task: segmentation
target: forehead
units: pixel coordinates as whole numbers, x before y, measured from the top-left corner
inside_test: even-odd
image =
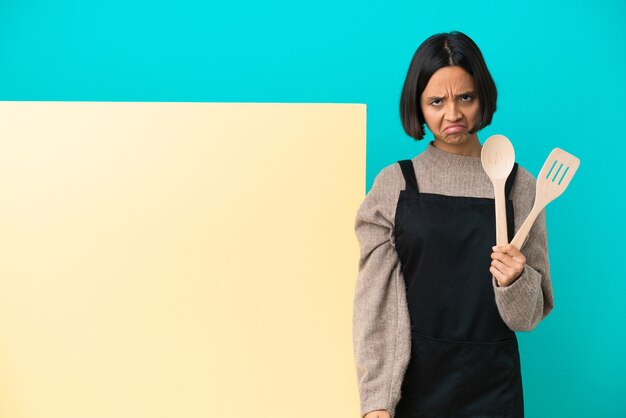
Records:
[[[432,75],[423,92],[424,95],[439,94],[443,95],[447,92],[451,92],[456,93],[465,91],[474,90],[474,78],[460,66],[447,66],[439,69]]]

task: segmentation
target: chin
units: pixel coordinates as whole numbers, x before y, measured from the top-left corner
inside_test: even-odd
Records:
[[[462,135],[455,135],[448,137],[443,137],[442,140],[443,141],[450,144],[458,144],[466,141],[468,137],[464,134]]]

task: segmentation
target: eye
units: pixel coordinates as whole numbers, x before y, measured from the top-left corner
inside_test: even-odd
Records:
[[[472,101],[474,96],[467,94],[461,96],[461,101],[468,102]]]
[[[439,102],[442,100],[439,98],[437,98],[433,100],[429,103],[432,105],[438,106],[436,105],[440,104],[435,102]]]

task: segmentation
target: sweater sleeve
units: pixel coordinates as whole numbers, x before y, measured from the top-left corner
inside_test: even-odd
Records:
[[[547,236],[546,213],[545,207],[537,217],[529,232],[528,238],[520,250],[526,258],[526,264],[522,273],[518,279],[510,285],[505,287],[498,287],[495,278],[492,278],[497,306],[502,317],[509,328],[514,331],[531,331],[550,313],[554,306],[554,299],[550,273]],[[527,177],[524,185],[520,186],[520,196],[516,210],[515,221],[515,229],[516,233],[530,211],[534,201],[535,187],[534,177],[525,171],[521,175]]]
[[[371,189],[361,204],[356,215],[355,232],[359,242],[360,254],[353,306],[353,346],[357,380],[360,398],[360,409],[361,417],[372,410],[387,410],[393,418],[400,393],[402,379],[410,357],[410,323],[403,277],[401,272],[399,259],[395,249],[394,236],[394,225],[395,211],[399,190],[404,183],[400,170],[392,165],[383,169],[377,176]]]

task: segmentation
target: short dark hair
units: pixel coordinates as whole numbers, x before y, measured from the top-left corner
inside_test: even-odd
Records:
[[[454,31],[446,33],[439,33],[431,36],[422,43],[415,52],[409,67],[400,98],[400,115],[403,127],[407,134],[417,140],[423,139],[425,121],[421,107],[421,96],[432,75],[439,69],[446,66],[460,66],[474,78],[476,92],[479,100],[480,112],[474,127],[470,127],[470,133],[474,133],[489,125],[496,110],[497,92],[495,84],[478,47],[470,37],[458,31]]]

